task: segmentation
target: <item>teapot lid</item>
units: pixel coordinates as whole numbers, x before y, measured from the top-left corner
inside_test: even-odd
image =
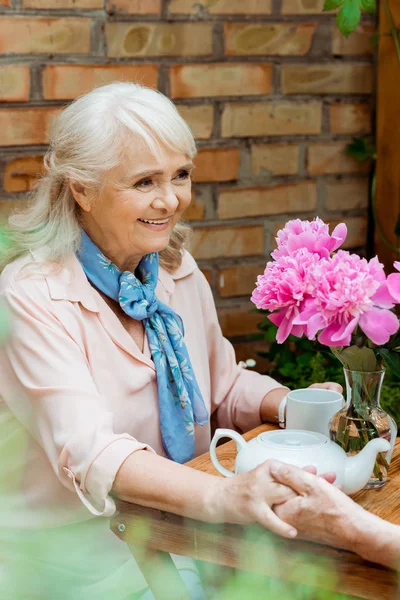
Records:
[[[258,440],[262,443],[271,446],[278,446],[283,449],[291,449],[317,447],[325,444],[329,441],[327,437],[320,433],[302,430],[275,430],[262,433],[258,436]]]

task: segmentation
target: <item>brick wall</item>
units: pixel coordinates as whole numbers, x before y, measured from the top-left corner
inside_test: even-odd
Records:
[[[24,194],[31,188],[40,169],[50,122],[62,105],[96,85],[119,79],[140,81],[169,95],[176,103],[198,139],[199,152],[195,177],[194,201],[186,216],[194,224],[193,251],[213,288],[224,332],[235,340],[239,359],[253,356],[258,346],[245,340],[246,335],[255,331],[259,316],[250,312],[249,296],[271,250],[275,231],[290,217],[312,217],[316,214],[333,223],[344,218],[349,227],[348,247],[359,248],[365,245],[368,165],[359,164],[344,153],[350,136],[371,133],[374,80],[372,37],[375,23],[366,20],[349,39],[344,39],[335,28],[334,15],[322,13],[323,0],[104,0],[70,0],[0,0],[0,213],[5,214],[24,201]]]

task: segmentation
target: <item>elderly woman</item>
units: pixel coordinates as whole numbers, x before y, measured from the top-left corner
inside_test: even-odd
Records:
[[[296,536],[295,529],[278,518],[271,508],[296,495],[293,490],[272,480],[266,465],[228,481],[195,471],[181,464],[209,449],[211,417],[219,426],[247,430],[267,420],[275,421],[286,389],[269,377],[248,371],[236,363],[232,347],[221,333],[210,288],[191,255],[185,249],[188,230],[179,220],[191,201],[191,175],[196,148],[191,132],[171,102],[160,93],[131,83],[115,83],[94,90],[69,105],[56,120],[46,159],[46,173],[35,192],[30,209],[10,219],[9,233],[11,242],[1,280],[1,293],[12,318],[13,332],[2,353],[0,376],[0,421],[9,434],[1,436],[0,455],[7,458],[4,475],[15,474],[2,489],[1,532],[10,550],[0,576],[0,589],[31,598],[47,597],[121,600],[147,586],[127,548],[109,530],[108,518],[115,512],[115,497],[209,522],[258,523],[283,536]],[[195,598],[202,598],[192,566],[183,560],[183,574]],[[31,551],[21,557],[18,541]],[[9,575],[24,572],[24,578]]]

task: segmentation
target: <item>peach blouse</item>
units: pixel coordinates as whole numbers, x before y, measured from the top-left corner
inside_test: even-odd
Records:
[[[110,493],[117,472],[123,462],[131,453],[144,448],[163,455],[158,411],[156,374],[147,343],[142,353],[109,306],[89,283],[77,258],[73,254],[62,268],[40,274],[22,270],[26,264],[39,256],[39,252],[28,257],[24,257],[7,266],[0,277],[0,293],[9,309],[13,333],[0,352],[0,426],[16,433],[19,444],[3,435],[0,442],[0,452],[19,472],[13,481],[19,484],[6,486],[0,491],[3,508],[0,515],[0,526],[5,524],[32,529],[39,527],[56,527],[86,521],[96,516],[111,516],[115,511],[115,503]],[[232,345],[222,335],[209,285],[190,254],[186,252],[180,267],[171,275],[161,267],[156,292],[159,299],[170,306],[182,317],[185,328],[185,340],[202,394],[212,420],[219,426],[247,430],[260,424],[260,404],[266,393],[280,385],[270,377],[247,371],[242,364],[237,365]],[[210,442],[210,423],[203,427],[195,425],[195,455],[207,452]]]

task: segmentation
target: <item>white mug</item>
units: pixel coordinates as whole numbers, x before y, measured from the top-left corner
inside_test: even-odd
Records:
[[[334,414],[342,408],[344,403],[343,395],[337,391],[315,388],[307,388],[290,391],[286,397],[286,429],[296,429],[307,430],[321,433],[329,437],[329,428],[330,422]]]

